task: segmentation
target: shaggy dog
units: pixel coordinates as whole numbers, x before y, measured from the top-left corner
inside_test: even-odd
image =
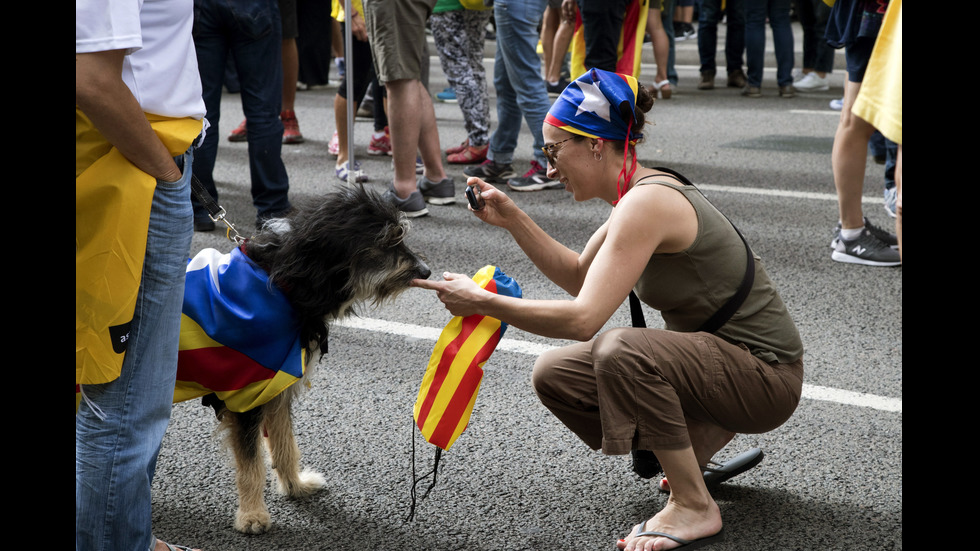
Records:
[[[264,440],[280,493],[293,497],[307,496],[324,485],[323,475],[312,471],[300,471],[300,452],[292,431],[291,402],[303,384],[292,384],[306,378],[326,349],[329,323],[350,315],[357,303],[381,304],[407,289],[413,279],[430,277],[429,267],[403,243],[408,226],[400,212],[376,193],[357,187],[339,187],[336,191],[297,208],[286,218],[270,220],[237,251],[222,256],[212,249],[203,251],[189,263],[182,328],[181,353],[175,402],[203,396],[204,404],[214,407],[235,457],[239,505],[234,526],[243,533],[257,534],[267,531],[272,523],[264,499],[266,472],[262,449]],[[263,329],[222,327],[230,317],[217,312],[234,292],[233,272],[240,269],[258,275],[249,291],[240,293],[244,307],[230,306],[227,311],[251,310],[243,317],[247,323],[269,309],[262,300],[280,300],[287,311],[286,322],[267,323]],[[243,379],[245,370],[270,372],[255,360],[279,345],[264,343],[284,326],[294,327],[285,347],[290,353],[274,357],[291,359],[274,364],[303,366],[283,384],[280,373],[261,381],[249,379],[244,403],[226,379]],[[185,325],[199,326],[222,336],[209,338],[208,345],[185,344]],[[229,329],[249,352],[228,349]],[[256,386],[269,383],[277,388],[256,390]],[[196,312],[189,302],[204,304]],[[194,371],[210,371],[196,378]]]

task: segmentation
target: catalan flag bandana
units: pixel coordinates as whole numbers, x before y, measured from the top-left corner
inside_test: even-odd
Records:
[[[636,120],[635,112],[638,83],[634,77],[593,68],[568,85],[554,103],[545,118],[545,122],[568,132],[591,138],[625,142],[623,169],[620,173],[620,179],[626,176],[621,189],[618,180],[619,198],[627,191],[626,187],[636,169],[637,160],[634,154],[631,169],[626,170],[626,157],[637,141],[644,136],[635,126]]]
[[[298,320],[284,294],[269,282],[267,273],[245,256],[238,247],[223,255],[214,249],[205,249],[189,261],[186,272],[185,294],[181,322],[178,369],[174,400],[178,402],[216,393],[230,411],[244,412],[267,402],[301,378],[304,374],[306,359],[300,336]]]
[[[467,317],[455,316],[443,330],[435,346],[422,382],[414,408],[414,418],[419,429],[428,442],[447,451],[467,426],[477,395],[483,374],[483,366],[490,356],[507,328],[507,324],[491,317],[480,315],[472,315]],[[498,268],[486,265],[472,278],[484,289],[506,296],[521,297],[522,293],[518,284]]]

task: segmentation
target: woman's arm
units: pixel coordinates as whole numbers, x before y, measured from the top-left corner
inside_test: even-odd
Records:
[[[609,220],[597,231],[576,263],[588,261],[579,292],[573,300],[534,300],[500,296],[482,289],[464,274],[444,274],[445,281],[416,281],[415,286],[436,290],[440,299],[453,315],[482,314],[497,318],[523,330],[548,337],[587,340],[595,335],[621,305],[645,268],[651,255],[664,245],[672,249],[692,241],[697,229],[696,215],[688,202],[676,191],[660,186],[643,186],[633,190],[616,208]],[[528,228],[525,222],[507,216],[512,221],[501,225],[523,240],[533,240],[541,229]],[[526,244],[537,257],[536,264],[540,261],[549,266],[563,265],[548,255],[556,250],[554,245],[537,246],[532,243]]]

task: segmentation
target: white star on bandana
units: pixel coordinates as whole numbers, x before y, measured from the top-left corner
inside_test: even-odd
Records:
[[[576,83],[582,91],[584,95],[583,100],[578,106],[575,116],[585,112],[593,112],[598,116],[606,121],[610,121],[609,108],[609,104],[599,87],[597,83],[577,81]]]

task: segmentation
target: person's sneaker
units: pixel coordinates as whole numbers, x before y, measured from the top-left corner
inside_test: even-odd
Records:
[[[374,107],[373,100],[364,99],[359,106],[355,116],[358,118],[374,119]]]
[[[471,165],[481,163],[486,160],[489,148],[489,143],[482,146],[468,146],[460,151],[447,156],[447,162],[451,164],[469,164]]]
[[[333,133],[332,137],[328,144],[328,153],[333,156],[339,155],[339,144],[337,131],[335,130]]]
[[[299,129],[298,121],[293,110],[289,110],[281,112],[280,117],[284,128],[282,142],[284,144],[298,144],[304,142],[304,138]]]
[[[468,137],[465,141],[458,145],[450,147],[445,150],[445,154],[448,156],[458,153],[469,147],[469,141]]]
[[[568,85],[569,83],[568,79],[561,78],[557,84],[553,84],[546,82],[547,91],[550,97],[555,97],[559,96]]]
[[[415,169],[416,167],[416,174],[420,175],[424,173],[424,164],[422,159],[420,155],[417,155]]]
[[[228,135],[228,141],[233,142],[242,142],[247,141],[247,137],[246,120],[242,119],[244,120]]]
[[[441,102],[448,103],[456,103],[458,102],[455,90],[451,87],[446,87],[443,91],[436,94],[436,99]]]
[[[789,85],[785,86],[779,86],[779,93],[780,97],[787,98],[791,98],[795,97],[796,93],[793,85]]]
[[[727,87],[734,88],[744,88],[748,84],[746,75],[742,69],[736,69],[728,73]]]
[[[888,215],[893,218],[897,217],[896,207],[897,199],[897,188],[894,187],[884,189],[884,207]]]
[[[811,72],[804,75],[792,85],[797,89],[804,92],[825,91],[829,90],[829,79],[825,77],[821,77],[815,72]]]
[[[884,243],[891,248],[897,250],[898,248],[898,242],[896,234],[878,227],[872,223],[867,217],[863,217],[864,226],[875,238]],[[834,236],[831,243],[831,249],[836,248],[840,239],[840,233],[843,225],[838,220],[834,232]]]
[[[426,203],[420,191],[414,191],[405,199],[401,199],[395,192],[393,187],[389,187],[389,189],[384,193],[383,198],[391,202],[401,211],[407,216],[411,218],[424,216],[428,214]]]
[[[342,80],[345,76],[346,72],[345,57],[335,57],[334,60],[338,73],[338,77]]]
[[[699,83],[697,87],[700,90],[709,90],[714,89],[714,84],[716,73],[712,71],[703,71],[701,75]]]
[[[433,182],[423,175],[417,181],[417,186],[425,201],[432,204],[441,205],[455,204],[455,190],[454,181],[451,177],[447,177],[438,182]]]
[[[746,97],[753,98],[758,98],[762,96],[760,87],[754,86],[746,86],[741,93],[741,95]]]
[[[680,40],[691,40],[696,39],[697,35],[696,31],[691,23],[686,23],[686,22],[682,24],[682,32]],[[675,37],[675,41],[679,38]]]
[[[464,173],[468,176],[478,177],[491,184],[505,184],[509,179],[518,176],[513,170],[511,164],[501,164],[489,159],[478,165],[464,168]]]
[[[843,105],[843,97],[838,99],[830,100],[829,105],[830,109],[837,111],[842,111]]]
[[[367,150],[367,154],[373,156],[392,155],[389,128],[386,126],[383,133],[379,138],[372,135]]]
[[[536,160],[532,160],[530,169],[523,177],[517,178],[512,178],[507,180],[507,186],[516,191],[537,191],[541,190],[563,188],[564,186],[560,181],[547,177],[547,169],[539,164]]]
[[[896,266],[901,265],[901,258],[899,252],[874,236],[866,226],[859,236],[853,240],[847,240],[839,238],[832,254],[832,259],[839,262],[861,264],[871,266]]]
[[[336,167],[335,171],[337,178],[344,182],[348,182],[350,177],[352,182],[363,183],[368,181],[368,176],[362,172],[359,162],[355,161],[352,170],[350,168],[350,162],[348,161]]]

